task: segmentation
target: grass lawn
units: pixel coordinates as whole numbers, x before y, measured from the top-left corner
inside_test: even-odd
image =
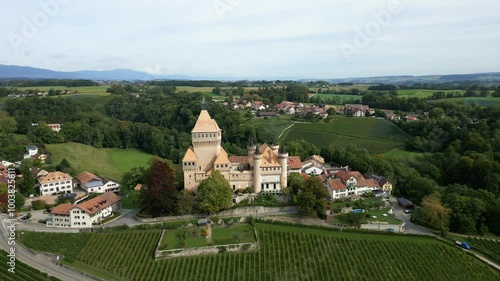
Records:
[[[237,224],[230,226],[212,226],[212,241],[214,246],[244,243],[251,243],[255,242],[254,232],[252,226],[248,224]],[[196,227],[198,228],[186,229],[187,233],[184,246],[180,246],[178,243],[177,234],[184,230],[179,229],[167,230],[161,242],[160,250],[165,250],[183,248],[204,247],[208,246],[206,238],[203,235],[206,227]]]
[[[250,224],[237,224],[229,227],[222,226],[222,227],[217,226],[212,228],[212,238],[214,245],[222,245],[244,243],[251,243],[255,242],[255,238],[253,228]]]
[[[151,155],[135,149],[128,149],[124,150],[118,149],[98,149],[91,146],[77,143],[64,143],[62,144],[51,144],[46,146],[49,152],[51,153],[53,162],[55,164],[59,163],[62,159],[66,158],[77,172],[87,171],[116,180],[120,180],[122,174],[134,167],[142,166],[146,167]]]
[[[372,218],[367,219],[367,221],[374,222],[386,222],[390,224],[401,224],[402,222],[396,218],[395,217],[394,215],[388,214],[386,213],[392,208],[382,208],[381,210],[375,209],[369,210],[368,212],[370,216],[374,216],[378,217],[374,219]],[[383,214],[387,214],[387,216],[383,216]]]

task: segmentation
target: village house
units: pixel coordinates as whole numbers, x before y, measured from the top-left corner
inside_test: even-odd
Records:
[[[288,174],[293,173],[301,173],[302,171],[302,164],[300,160],[300,156],[289,156],[288,159]]]
[[[307,175],[315,175],[317,176],[322,174],[326,171],[325,168],[325,163],[324,158],[318,155],[313,155],[301,163],[302,165],[302,173],[306,174]]]
[[[120,189],[120,184],[115,181],[106,178],[100,177],[90,172],[84,171],[77,176],[77,180],[74,187],[80,187],[88,193],[97,193],[114,192],[118,192]]]
[[[46,222],[46,227],[77,228],[90,228],[94,224],[98,224],[111,215],[113,211],[118,211],[121,207],[121,198],[112,192],[107,192],[94,198],[80,203],[76,205],[74,204],[60,204],[52,209]]]
[[[334,178],[328,180],[324,183],[331,198],[336,199],[344,197],[349,197],[361,195],[368,192],[372,192],[380,188],[378,184],[375,180],[371,179],[366,180],[360,172],[354,171],[349,172],[344,170],[340,170],[335,174]]]
[[[284,147],[277,145],[270,145],[264,144],[258,147],[251,142],[247,147],[248,155],[242,156],[233,156],[229,157],[227,153],[221,145],[222,135],[222,131],[215,120],[211,118],[209,114],[206,110],[202,110],[192,131],[192,145],[186,152],[183,158],[182,165],[184,176],[184,186],[186,190],[197,193],[199,184],[205,179],[214,171],[219,171],[228,181],[234,191],[249,188],[255,193],[281,193],[281,189],[287,186],[288,166],[288,153],[284,152]]]
[[[382,176],[371,173],[368,173],[364,175],[366,179],[372,179],[376,181],[383,192],[392,193],[393,186],[391,182],[386,178]]]
[[[34,167],[30,169],[30,170],[34,178],[37,179],[45,176],[49,174],[49,172],[45,170],[38,168]]]
[[[279,104],[275,106],[276,111],[279,112],[283,112],[288,115],[292,115],[296,113],[296,109],[294,108],[298,105],[294,103],[288,101],[284,101]]]
[[[25,159],[33,157],[38,154],[38,147],[35,145],[27,145],[26,147],[25,145],[26,153],[24,156]]]
[[[355,117],[364,117],[366,116],[366,112],[370,110],[369,106],[368,105],[356,104],[346,104],[342,111],[343,114],[345,115],[349,115]]]
[[[253,101],[251,105],[251,109],[257,111],[265,110],[266,109],[266,105],[261,101]]]
[[[39,183],[40,194],[41,196],[48,195],[54,195],[60,193],[73,193],[73,178],[69,174],[61,172],[51,172],[45,176],[38,179]]]

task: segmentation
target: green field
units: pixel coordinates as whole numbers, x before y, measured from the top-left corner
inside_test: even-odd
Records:
[[[413,97],[424,98],[431,97],[433,93],[443,91],[441,92],[448,93],[453,93],[457,92],[461,94],[462,94],[466,91],[462,90],[444,90],[424,89],[407,89],[403,90],[397,90],[398,95],[404,97]]]
[[[448,101],[459,102],[467,104],[475,104],[484,107],[489,107],[494,106],[500,104],[500,97],[493,97],[489,96],[491,97],[474,97],[454,98],[445,99],[439,100],[434,100],[429,102],[444,102]]]
[[[433,238],[398,235],[369,234],[341,232],[257,223],[260,251],[243,253],[228,253],[213,255],[179,258],[155,261],[152,255],[161,235],[161,230],[126,230],[108,233],[76,234],[89,237],[87,241],[73,238],[70,234],[38,233],[34,234],[26,232],[17,239],[35,251],[47,251],[75,257],[75,260],[62,260],[67,264],[106,280],[281,280],[451,280],[499,280],[500,273],[461,250]],[[59,247],[59,243],[75,243],[75,248]],[[80,247],[85,241],[85,247]]]
[[[61,144],[51,144],[46,146],[52,157],[53,163],[58,163],[65,158],[69,161],[78,174],[83,171],[88,171],[117,180],[120,180],[122,174],[130,170],[131,168],[141,166],[146,166],[152,155],[135,149],[128,149],[124,150],[120,149],[98,149],[91,146],[77,143],[65,143]]]
[[[388,211],[392,208],[384,208],[380,210],[374,209],[367,212],[371,215],[369,216],[374,216],[377,218],[368,218],[367,221],[372,222],[386,222],[390,224],[401,224],[402,222],[393,215],[388,214],[387,215]],[[388,216],[382,216],[385,214]]]
[[[404,143],[409,137],[402,132],[397,126],[386,120],[373,118],[348,118],[338,117],[330,123],[297,123],[291,128],[285,131],[280,140],[281,141],[287,141],[304,139],[320,148],[333,145],[339,148],[345,148],[350,144],[354,144],[369,151],[374,154],[386,153],[395,149],[403,149]]]
[[[53,96],[49,98],[60,98],[69,99],[75,102],[84,103],[94,106],[99,107],[103,106],[106,103],[112,98],[111,94],[106,92],[108,86],[94,86],[76,87],[54,86],[42,86],[40,87],[16,87],[21,90],[32,89],[37,89],[41,91],[47,92],[51,89],[60,90],[64,90],[77,91],[78,93],[74,94],[70,94],[58,96]]]
[[[320,97],[322,101],[326,100],[327,99],[340,98],[344,100],[348,100],[352,99],[361,100],[363,96],[361,95],[350,95],[332,94],[316,94],[318,95],[314,95],[314,97]]]
[[[11,267],[6,263],[10,261],[7,256],[8,253],[0,249],[0,280],[5,281],[24,281],[31,280],[36,281],[40,281],[61,280],[54,277],[49,277],[48,275],[17,260],[15,262],[15,273],[12,273],[7,270]]]

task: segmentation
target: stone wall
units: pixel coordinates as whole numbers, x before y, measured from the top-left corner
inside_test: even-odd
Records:
[[[252,243],[244,243],[224,245],[202,247],[190,248],[185,248],[166,250],[159,250],[166,230],[163,230],[156,248],[155,251],[155,260],[175,258],[182,257],[215,254],[226,252],[250,252],[258,250],[258,236],[257,232],[254,227],[253,231],[255,236],[256,242]]]
[[[387,231],[387,229],[392,229],[397,233],[403,233],[405,228],[404,226],[404,222],[403,224],[396,224],[373,223],[369,224],[363,224],[361,225],[361,229],[371,230],[380,231]]]
[[[265,216],[280,215],[297,214],[299,209],[295,206],[272,207],[256,206],[247,206],[245,207],[240,207],[238,208],[225,210],[220,212],[211,214],[211,217],[236,217],[251,216],[258,217]],[[187,220],[200,218],[204,218],[207,216],[203,214],[196,215],[172,216],[167,217],[149,218],[143,218],[139,216],[135,217],[137,221],[144,223],[165,222],[177,220]]]

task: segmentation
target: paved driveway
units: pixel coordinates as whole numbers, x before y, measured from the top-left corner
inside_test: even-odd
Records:
[[[396,198],[391,197],[390,202],[394,211],[394,215],[399,219],[405,223],[405,233],[423,235],[435,235],[428,229],[413,223],[410,219],[411,219],[411,214],[407,214],[404,212],[404,208],[397,203]]]

